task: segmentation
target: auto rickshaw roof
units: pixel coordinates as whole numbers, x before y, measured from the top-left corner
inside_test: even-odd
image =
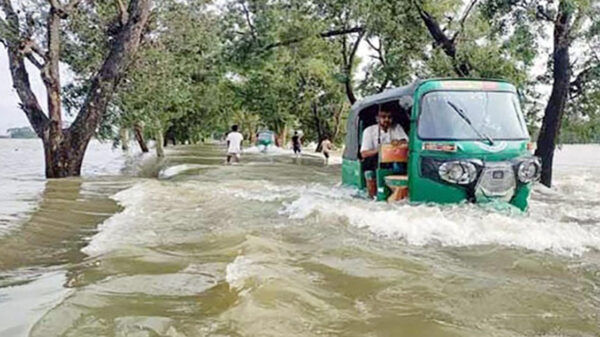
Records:
[[[466,82],[499,82],[512,87],[509,82],[501,79],[477,78],[431,78],[427,79],[418,79],[405,86],[388,89],[380,93],[368,96],[354,103],[351,108],[351,118],[353,118],[366,108],[376,105],[391,102],[399,99],[403,97],[412,97],[421,84],[428,82],[432,82],[436,81],[443,82],[449,81]]]
[[[420,84],[424,82],[423,80],[416,80],[410,84],[405,86],[388,89],[380,93],[366,97],[361,100],[356,102],[351,108],[351,114],[354,115],[358,114],[361,111],[366,108],[374,105],[381,104],[393,101],[406,96],[412,97]]]

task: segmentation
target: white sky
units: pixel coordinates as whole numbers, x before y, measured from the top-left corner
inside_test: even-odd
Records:
[[[27,126],[30,125],[25,115],[18,105],[19,101],[18,97],[15,91],[12,87],[12,81],[9,68],[7,54],[5,49],[2,45],[0,48],[0,135],[5,134],[7,128]],[[45,107],[47,103],[43,99],[45,96],[45,90],[36,68],[29,71],[33,89],[37,94],[41,104]]]

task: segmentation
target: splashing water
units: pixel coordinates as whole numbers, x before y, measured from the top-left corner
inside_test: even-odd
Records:
[[[513,209],[465,204],[448,206],[374,203],[360,198],[354,190],[339,186],[339,165],[324,166],[322,158],[307,156],[295,158],[289,152],[245,153],[239,166],[223,166],[224,152],[219,146],[187,146],[171,148],[155,170],[157,178],[103,176],[46,185],[26,214],[34,213],[0,241],[0,316],[17,323],[0,329],[1,336],[76,336],[85,335],[122,336],[321,336],[380,336],[598,336],[600,268],[600,187],[598,166],[573,167],[571,158],[595,156],[599,147],[567,147],[557,154],[556,185],[551,189],[535,186],[528,214]],[[22,301],[24,290],[39,294],[39,300]],[[20,315],[11,313],[16,304],[22,308]],[[579,152],[576,156],[562,151]]]

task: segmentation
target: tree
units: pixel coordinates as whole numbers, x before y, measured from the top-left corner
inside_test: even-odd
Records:
[[[67,3],[63,3],[59,0],[50,0],[48,4],[23,7],[16,11],[11,0],[0,0],[0,6],[6,18],[0,20],[0,39],[7,51],[13,84],[20,99],[22,108],[35,132],[43,140],[46,166],[46,175],[49,179],[80,175],[81,166],[88,143],[96,131],[105,113],[110,99],[125,71],[129,61],[138,48],[141,36],[149,16],[151,0],[130,0],[127,10],[121,0],[117,0],[119,18],[115,36],[110,41],[110,47],[107,51],[100,68],[87,82],[88,88],[85,98],[74,121],[70,127],[64,129],[61,102],[60,60],[65,59],[61,42],[66,33],[61,33],[62,21],[75,20],[81,11],[94,11],[94,4],[83,3],[79,0],[71,0]],[[25,59],[38,69],[46,89],[48,111],[46,115],[31,88],[28,71],[25,66]],[[46,11],[39,16],[38,8],[42,8]],[[77,31],[69,32],[76,36]]]
[[[552,180],[552,171],[553,157],[561,123],[568,97],[571,74],[571,64],[569,51],[573,36],[570,36],[573,23],[573,10],[566,1],[560,1],[558,11],[553,19],[548,16],[548,20],[552,21],[554,26],[552,64],[553,64],[552,73],[553,82],[551,94],[549,98],[544,112],[544,116],[537,142],[537,146],[536,155],[540,156],[542,160],[542,173],[541,182],[550,188]],[[539,11],[545,13],[544,8]]]
[[[206,9],[207,0],[191,0],[184,3],[170,0],[164,0],[153,8],[153,23],[156,27],[153,34],[145,39],[128,79],[123,84],[116,100],[120,113],[120,122],[127,126],[133,121],[142,121],[146,129],[156,141],[156,147],[159,157],[164,155],[163,147],[165,135],[171,140],[196,142],[204,134],[209,133],[220,127],[223,108],[230,101],[220,95],[229,90],[224,84],[223,68],[219,56],[222,42],[219,38],[219,21],[216,16]]]
[[[557,3],[553,1],[501,0],[489,0],[484,5],[484,11],[488,17],[495,21],[496,29],[505,30],[511,25],[516,26],[516,31],[532,31],[540,38],[544,38],[546,28],[552,29],[552,48],[548,63],[548,76],[541,78],[552,86],[551,93],[545,106],[541,128],[538,136],[536,154],[542,158],[542,172],[541,183],[550,187],[552,183],[552,174],[553,156],[560,133],[561,125],[569,106],[584,108],[587,113],[598,111],[600,106],[594,98],[600,75],[600,63],[596,51],[600,46],[599,40],[600,32],[600,5],[588,0],[561,0]],[[572,57],[573,46],[579,43],[576,57]]]
[[[427,31],[423,29],[422,20],[410,2],[406,1],[401,2],[385,0],[372,0],[363,3],[360,15],[364,17],[367,33],[365,40],[370,50],[366,65],[363,69],[365,73],[365,78],[357,84],[362,95],[369,95],[381,92],[392,86],[400,86],[405,85],[416,78],[422,78],[428,76],[430,71],[427,67],[427,52],[431,43],[431,39]]]

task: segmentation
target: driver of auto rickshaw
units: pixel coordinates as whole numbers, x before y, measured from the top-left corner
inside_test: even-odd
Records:
[[[377,194],[376,172],[378,165],[378,153],[380,145],[387,144],[398,141],[408,142],[408,138],[400,124],[394,122],[392,116],[392,112],[380,105],[377,117],[377,123],[368,127],[363,131],[362,142],[360,152],[363,162],[363,167],[365,171],[365,176],[367,188],[370,197],[372,198]]]

